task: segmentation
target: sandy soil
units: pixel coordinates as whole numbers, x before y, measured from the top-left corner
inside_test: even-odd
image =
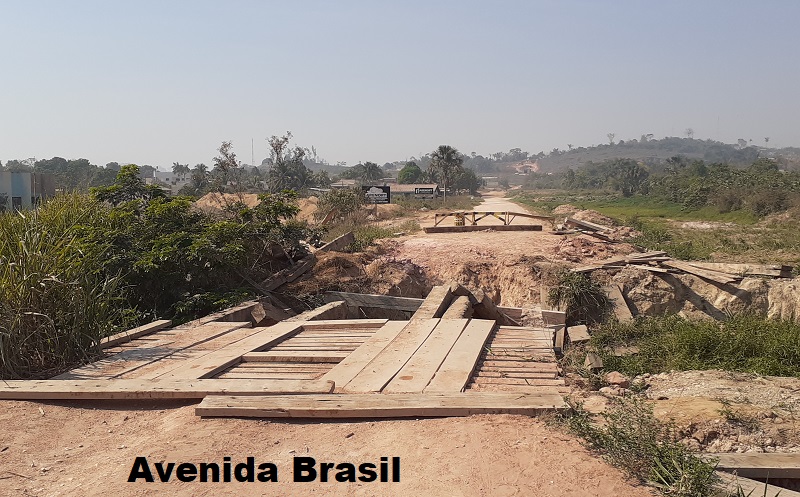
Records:
[[[127,404],[48,404],[0,401],[0,422],[3,427],[0,450],[0,495],[85,496],[104,495],[127,496],[152,495],[201,496],[236,495],[448,496],[653,496],[650,490],[626,482],[621,473],[586,452],[578,442],[547,427],[539,420],[518,416],[476,416],[465,418],[313,423],[281,423],[240,419],[202,419],[194,416],[192,405]],[[150,462],[220,462],[228,455],[235,462],[253,455],[258,463],[271,462],[278,466],[278,483],[144,483],[126,483],[136,456],[146,456]],[[327,462],[378,462],[381,456],[401,457],[401,483],[293,483],[291,467],[294,456],[308,456]]]

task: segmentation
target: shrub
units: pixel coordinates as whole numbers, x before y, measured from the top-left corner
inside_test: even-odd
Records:
[[[601,321],[612,308],[612,304],[600,285],[583,273],[578,273],[565,269],[556,274],[557,283],[550,291],[548,297],[548,304],[559,308],[566,309],[568,324],[587,322]]]

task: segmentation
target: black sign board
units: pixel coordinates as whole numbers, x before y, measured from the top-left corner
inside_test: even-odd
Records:
[[[430,187],[425,187],[421,188],[417,187],[414,189],[414,193],[418,195],[421,194],[429,195],[433,195],[434,193],[434,188]]]
[[[378,204],[386,204],[390,203],[390,186],[362,186],[362,189],[369,203]]]

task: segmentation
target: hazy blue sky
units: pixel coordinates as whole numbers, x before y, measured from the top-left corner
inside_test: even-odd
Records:
[[[533,152],[605,142],[610,131],[619,139],[638,138],[642,133],[676,137],[692,126],[696,138],[769,140],[772,146],[800,145],[800,1],[398,1],[22,1],[0,0],[0,160],[82,156],[99,165],[112,161],[169,166],[175,161],[210,164],[222,140],[231,140],[240,159],[249,163],[253,138],[257,163],[267,155],[265,137],[291,130],[298,145],[315,148],[327,160],[387,162],[427,153],[440,144],[449,144],[464,152],[491,153],[516,147]]]

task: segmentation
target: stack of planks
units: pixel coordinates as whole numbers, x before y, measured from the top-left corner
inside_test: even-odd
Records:
[[[628,266],[646,270],[651,272],[663,274],[667,273],[690,274],[711,282],[723,285],[735,283],[747,276],[755,276],[779,278],[791,278],[793,267],[784,265],[715,263],[675,260],[662,251],[653,252],[637,253],[611,258],[594,264],[573,268],[574,272],[589,272],[600,269],[609,270],[618,270]]]

